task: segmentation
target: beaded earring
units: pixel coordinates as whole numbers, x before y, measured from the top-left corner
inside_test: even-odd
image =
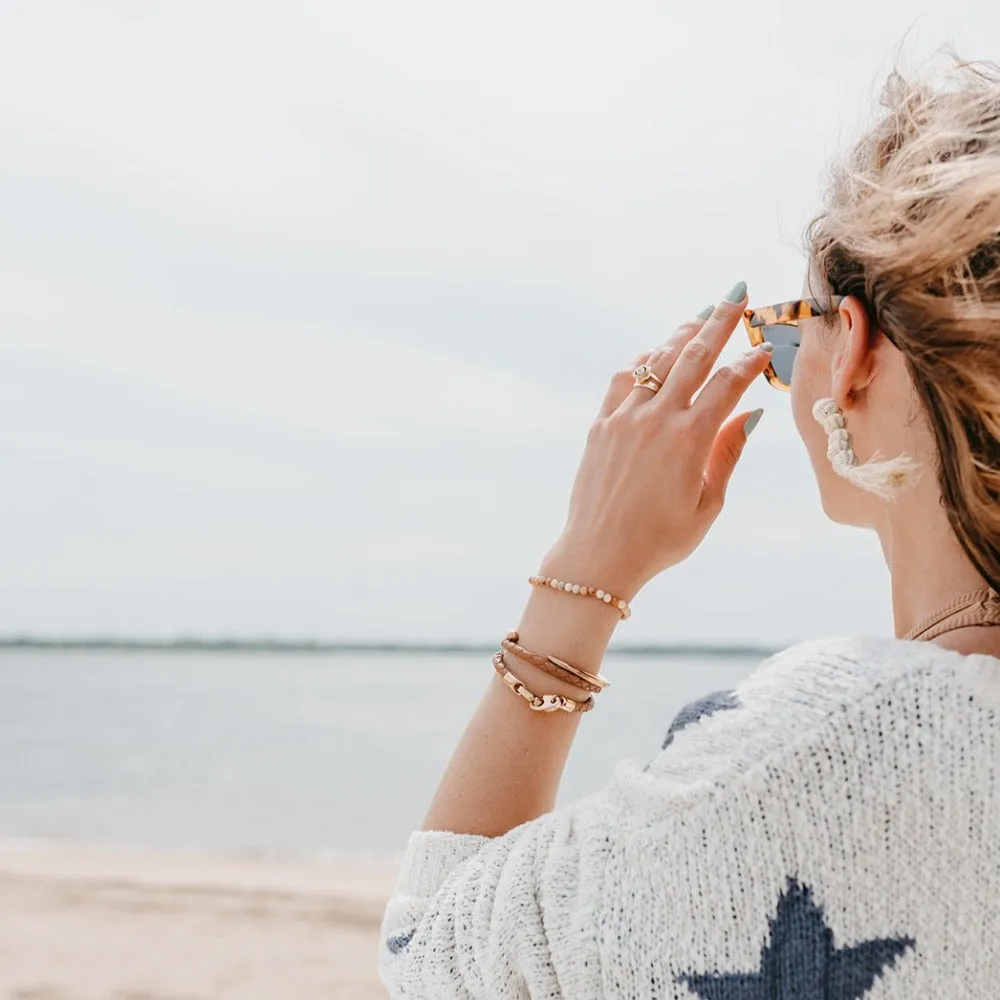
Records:
[[[836,474],[849,481],[858,487],[886,499],[890,499],[897,493],[915,480],[920,468],[918,463],[905,454],[889,460],[881,461],[872,460],[861,464],[853,448],[852,437],[846,426],[843,411],[832,398],[821,398],[812,407],[812,415],[822,426],[828,436],[827,455]]]

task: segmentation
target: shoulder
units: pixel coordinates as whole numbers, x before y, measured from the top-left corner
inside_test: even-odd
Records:
[[[888,638],[825,638],[797,644],[767,659],[732,690],[712,692],[684,707],[671,723],[659,753],[645,766],[629,759],[616,768],[614,786],[619,791],[621,806],[679,806],[752,772],[783,766],[799,749],[828,741],[841,731],[876,724],[890,732],[928,723],[942,703],[952,705],[950,720],[965,711],[978,712],[977,719],[1000,718],[1000,661],[990,657],[965,657],[929,643],[906,642]]]

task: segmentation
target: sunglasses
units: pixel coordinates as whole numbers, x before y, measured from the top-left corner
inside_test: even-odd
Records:
[[[763,372],[769,383],[776,388],[786,391],[790,389],[795,357],[801,341],[800,329],[797,324],[802,319],[825,315],[836,310],[844,296],[833,295],[828,308],[814,299],[801,299],[753,309],[749,308],[744,311],[743,319],[751,344],[756,346],[767,341],[774,345],[771,362]]]

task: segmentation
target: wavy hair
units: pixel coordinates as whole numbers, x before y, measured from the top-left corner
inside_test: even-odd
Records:
[[[915,390],[937,442],[937,478],[950,524],[971,561],[994,590],[1000,590],[1000,65],[963,61],[951,54],[947,66],[908,80],[896,69],[889,76],[881,96],[882,113],[844,159],[834,165],[823,209],[807,228],[806,243],[815,271],[826,281],[826,294],[857,295],[872,321],[904,355]]]

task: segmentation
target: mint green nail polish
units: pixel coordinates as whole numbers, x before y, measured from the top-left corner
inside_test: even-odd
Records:
[[[726,301],[733,303],[740,302],[745,297],[747,289],[746,281],[740,281],[735,285],[726,296]]]
[[[714,311],[714,306],[710,305],[697,314],[697,318],[701,320],[707,320],[711,316]]]
[[[774,352],[774,346],[771,342],[765,341],[759,345],[759,350],[769,354]]]
[[[745,438],[749,438],[750,435],[759,423],[764,411],[763,408],[758,408],[750,413],[745,421],[743,429],[744,429]]]

